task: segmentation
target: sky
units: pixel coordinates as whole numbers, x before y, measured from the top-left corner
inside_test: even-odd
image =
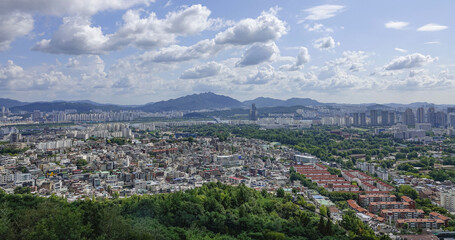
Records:
[[[441,104],[455,104],[455,33],[454,0],[429,1],[411,0],[352,1],[252,0],[206,1],[178,0],[1,0],[0,5],[0,97],[24,101],[89,100],[105,103],[126,104],[141,104],[174,98],[196,93],[211,92],[229,96],[243,101],[262,96],[283,99],[294,97],[312,98],[322,102],[351,103],[407,103],[423,101]]]

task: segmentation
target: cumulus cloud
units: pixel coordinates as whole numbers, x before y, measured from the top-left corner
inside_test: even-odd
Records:
[[[401,56],[393,59],[386,65],[384,67],[385,70],[399,70],[403,69],[421,67],[427,64],[438,60],[437,56],[434,58],[429,55],[426,56],[419,53],[409,54],[411,55]]]
[[[7,13],[15,11],[30,13],[38,13],[48,15],[63,16],[67,14],[72,15],[81,15],[90,16],[101,11],[112,10],[127,9],[133,6],[141,4],[147,6],[156,0],[112,0],[108,1],[104,0],[71,0],[67,1],[55,0],[2,0],[0,3],[0,13]]]
[[[167,14],[165,22],[167,24],[166,28],[167,32],[174,33],[181,35],[190,35],[198,33],[210,27],[211,23],[208,18],[211,13],[211,11],[206,7],[199,4],[198,5],[194,5],[177,12],[171,12]]]
[[[279,50],[275,43],[267,44],[257,43],[252,46],[246,50],[241,59],[237,64],[237,66],[243,67],[253,65],[255,65],[271,60],[278,55],[279,55]]]
[[[127,9],[136,5],[143,5],[147,6],[156,0],[113,0],[109,1],[101,0],[71,0],[67,1],[55,0],[4,0],[0,2],[0,51],[8,48],[11,42],[17,38],[25,35],[32,31],[34,23],[32,15],[36,14],[60,16],[82,16],[88,18],[98,12],[109,10]],[[46,46],[53,41],[49,40],[44,40],[37,45],[36,49],[41,49],[40,46],[44,49],[48,49],[52,52],[58,49]],[[70,32],[75,35],[83,35],[87,33],[83,31],[81,32]],[[59,42],[56,38],[53,42]],[[75,39],[82,39],[76,36]],[[66,37],[67,41],[70,38]],[[67,48],[71,48],[69,45]]]
[[[335,48],[336,45],[339,45],[339,43],[335,43],[335,41],[332,37],[328,36],[330,37],[325,37],[318,39],[313,42],[313,46],[321,50],[326,50],[330,49]]]
[[[31,15],[29,14],[17,12],[8,13],[0,16],[0,51],[5,50],[9,48],[11,42],[17,38],[25,35],[29,33],[33,29],[34,21]]]
[[[295,71],[299,70],[303,68],[305,64],[309,62],[311,57],[310,56],[306,47],[300,47],[299,50],[298,54],[295,60],[295,63],[291,65],[291,64],[284,65],[280,67],[280,70],[289,71]]]
[[[110,37],[103,34],[101,27],[93,27],[91,23],[87,18],[81,17],[64,17],[63,23],[55,33],[51,39],[44,39],[36,43],[32,49],[38,51],[53,53],[78,54],[101,54],[107,52],[106,44]]]
[[[453,88],[455,85],[455,76],[447,71],[442,71],[438,74],[430,74],[425,71],[411,70],[408,76],[401,78],[397,78],[387,86],[387,89],[410,90],[419,90],[423,89],[428,90],[441,90],[449,88]]]
[[[321,20],[331,18],[335,16],[341,12],[345,7],[341,5],[336,5],[324,4],[326,5],[321,5],[310,8],[304,10],[308,15],[304,20]],[[303,20],[302,21],[299,22],[303,22]]]
[[[51,88],[60,89],[59,87],[66,84],[66,85],[71,83],[70,78],[61,72],[53,69],[47,69],[43,72],[38,72],[28,71],[24,70],[21,66],[16,65],[12,60],[8,60],[5,66],[0,66],[0,90],[7,91],[14,91],[37,90],[47,90]]]
[[[365,70],[364,67],[366,63],[366,58],[367,60],[368,56],[364,51],[346,51],[344,52],[343,53],[343,57],[330,61],[326,63],[326,66],[333,67],[337,67],[341,66],[348,70],[352,72],[357,72]]]
[[[410,24],[408,22],[398,21],[390,21],[385,24],[386,29],[387,28],[394,29],[403,29]]]
[[[439,31],[443,30],[448,29],[448,26],[441,25],[432,23],[424,25],[417,29],[417,31]]]
[[[275,79],[275,70],[272,66],[268,65],[267,65],[260,68],[255,75],[249,76],[246,83],[249,84],[265,84]]]
[[[66,17],[57,31],[53,34],[52,39],[43,39],[34,46],[34,50],[52,53],[79,54],[101,54],[131,45],[143,49],[148,49],[165,46],[175,43],[176,37],[181,36],[193,35],[210,27],[212,23],[209,18],[210,10],[204,6],[198,5],[194,5],[182,9],[176,12],[169,12],[164,19],[159,19],[154,12],[145,17],[141,17],[141,11],[137,10],[128,10],[123,16],[123,24],[114,34],[103,34],[101,27],[92,26],[90,18],[86,17]]]
[[[209,63],[189,69],[183,72],[181,76],[179,77],[182,79],[197,79],[209,77],[218,75],[221,72],[223,65],[215,62],[209,62]]]
[[[61,71],[65,73],[65,74],[79,79],[78,84],[83,87],[90,86],[96,88],[104,88],[108,87],[112,84],[111,80],[107,78],[107,74],[105,71],[105,64],[101,57],[97,55],[84,55],[80,56],[69,58],[67,63],[65,65],[66,69]]]
[[[233,26],[220,33],[217,34],[214,41],[218,44],[245,45],[261,42],[262,43],[273,41],[278,39],[287,33],[286,23],[278,18],[275,11],[271,10],[267,12],[262,12],[258,18],[254,19],[248,18],[242,20]]]
[[[203,58],[207,58],[214,55],[223,49],[225,47],[215,44],[214,40],[210,40],[206,39],[208,40],[203,40],[194,45],[190,46],[184,46],[174,45],[154,51],[147,52],[138,57],[143,61],[149,62],[164,63],[181,62],[186,61]]]

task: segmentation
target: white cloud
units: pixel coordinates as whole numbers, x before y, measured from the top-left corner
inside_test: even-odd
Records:
[[[428,42],[423,43],[425,44],[440,44],[440,42],[438,41],[432,41]]]
[[[265,84],[274,80],[275,78],[275,71],[273,67],[269,65],[267,65],[260,68],[255,75],[249,76],[246,83],[249,84]]]
[[[324,5],[321,5],[310,8],[303,10],[309,15],[304,19],[307,20],[321,20],[331,18],[335,16],[341,12],[345,7],[341,5],[333,5],[328,4]],[[304,21],[299,21],[302,22]]]
[[[287,28],[285,22],[277,18],[274,11],[270,10],[269,12],[262,12],[258,18],[254,19],[248,18],[242,20],[233,26],[229,28],[223,32],[217,34],[214,41],[218,44],[245,45],[261,42],[262,43],[273,41],[278,39],[287,33]]]
[[[394,50],[402,53],[406,53],[407,51],[407,50],[400,48],[394,48]]]
[[[30,13],[37,13],[47,15],[63,16],[68,14],[71,15],[81,15],[90,16],[101,11],[112,10],[127,9],[137,5],[143,5],[147,6],[156,0],[108,0],[110,1],[102,0],[69,0],[65,1],[59,0],[2,0],[0,3],[0,12],[7,13],[16,11]]]
[[[255,65],[271,60],[278,55],[279,55],[279,50],[275,43],[267,44],[257,43],[252,46],[246,50],[242,57],[242,58],[237,64],[237,66],[243,67],[253,65]]]
[[[343,53],[343,57],[330,61],[326,63],[326,66],[333,67],[338,67],[342,66],[346,68],[346,70],[353,72],[365,71],[364,67],[366,63],[366,58],[367,60],[368,56],[364,51],[346,51],[344,52]]]
[[[335,43],[335,41],[332,37],[328,36],[330,37],[325,37],[318,39],[313,42],[313,46],[321,50],[325,50],[334,48],[337,45],[339,45],[339,43]]]
[[[15,40],[16,38],[21,37],[29,33],[33,29],[34,21],[31,15],[24,13],[17,12],[8,13],[0,16],[0,51],[5,50],[9,48],[11,42]]]
[[[437,56],[434,58],[429,55],[426,56],[419,53],[409,54],[411,55],[401,56],[393,59],[386,65],[384,67],[385,70],[399,70],[403,69],[421,67],[427,64],[438,60]]]
[[[432,23],[419,27],[421,28],[416,29],[418,30],[416,31],[439,31],[443,30],[448,29],[448,26],[441,25]]]
[[[192,35],[200,32],[210,27],[211,23],[207,20],[211,12],[207,7],[198,4],[183,9],[183,10],[176,12],[171,12],[166,15],[166,31],[170,33],[174,33],[180,35]]]
[[[71,84],[70,77],[67,76],[60,71],[56,70],[52,68],[43,70],[39,72],[29,71],[24,70],[21,66],[16,65],[12,60],[9,60],[5,66],[0,66],[0,90],[5,91],[23,91],[32,90],[34,91],[39,90],[39,91],[52,89],[59,90],[64,89],[60,86],[66,85],[67,88]]]
[[[419,71],[411,70],[408,76],[401,78],[394,79],[394,81],[389,83],[386,89],[394,89],[412,91],[425,89],[426,90],[436,90],[440,91],[441,90],[452,89],[455,85],[455,76],[447,71],[442,71],[438,74],[430,74],[425,71]]]
[[[322,24],[318,23],[314,23],[313,25],[307,24],[304,25],[304,28],[309,31],[312,32],[333,32],[333,30],[332,28],[328,28],[326,27]]]
[[[103,34],[101,27],[92,27],[89,19],[82,17],[64,17],[63,23],[55,33],[51,39],[44,39],[35,44],[32,50],[34,50],[52,53],[79,54],[101,54],[106,52],[106,44],[110,37]]]
[[[109,88],[112,84],[111,79],[107,78],[107,74],[105,71],[105,64],[103,60],[99,56],[95,55],[85,55],[83,56],[79,56],[67,59],[69,63],[65,64],[66,69],[61,71],[70,76],[80,80],[76,83],[82,88],[89,86],[95,88]]]
[[[387,28],[394,29],[402,29],[409,25],[409,23],[408,22],[398,21],[390,21],[385,24],[386,29]]]
[[[210,27],[212,23],[208,18],[210,14],[210,10],[204,6],[198,5],[182,8],[180,11],[168,13],[164,19],[158,19],[155,13],[151,13],[146,17],[142,19],[140,10],[128,10],[123,16],[123,24],[114,34],[103,34],[101,27],[93,27],[88,17],[65,17],[63,23],[50,39],[46,39],[42,40],[35,45],[33,49],[45,52],[54,53],[77,54],[102,54],[110,51],[120,49],[132,45],[138,48],[147,49],[169,45],[175,43],[176,37],[181,36],[193,35]]]
[[[209,62],[209,63],[189,69],[183,72],[181,76],[179,77],[182,79],[197,79],[209,77],[218,75],[218,74],[222,71],[223,65],[215,62]]]
[[[297,56],[297,60],[295,65],[298,66],[302,66],[304,64],[308,63],[310,60],[310,56],[306,47],[300,47],[299,52]]]
[[[154,51],[147,52],[143,54],[139,57],[142,61],[162,63],[182,62],[197,59],[203,58],[207,58],[213,56],[224,48],[224,46],[216,45],[214,40],[210,40],[206,39],[208,40],[203,40],[194,45],[188,47],[184,46],[174,45]]]

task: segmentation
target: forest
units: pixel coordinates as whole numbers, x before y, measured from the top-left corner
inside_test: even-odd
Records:
[[[260,191],[248,188],[244,185],[232,186],[216,183],[208,183],[199,188],[181,192],[152,195],[135,196],[121,199],[87,199],[69,202],[65,199],[54,196],[47,198],[34,196],[24,191],[19,194],[7,194],[0,191],[0,239],[155,239],[302,239],[372,239],[388,239],[376,237],[351,211],[344,214],[343,220],[339,225],[327,220],[327,216],[318,215],[300,205],[306,204],[302,197],[296,199],[287,193],[276,196],[264,190]]]

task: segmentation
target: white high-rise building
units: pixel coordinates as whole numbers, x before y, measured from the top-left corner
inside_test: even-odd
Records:
[[[445,208],[449,211],[451,212],[455,212],[455,189],[452,189],[446,192],[441,192],[440,195],[441,203],[441,207]]]

